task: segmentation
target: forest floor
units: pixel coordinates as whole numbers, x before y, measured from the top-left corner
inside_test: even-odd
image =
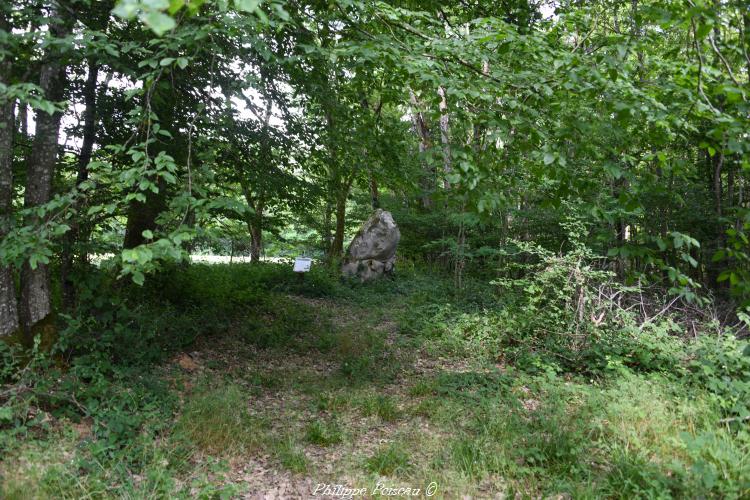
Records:
[[[432,356],[402,336],[392,314],[403,313],[403,304],[387,303],[376,309],[329,300],[289,296],[290,300],[315,312],[336,337],[335,353],[282,351],[262,349],[243,342],[241,336],[231,335],[198,343],[193,352],[181,354],[172,361],[181,368],[175,375],[186,393],[213,400],[218,386],[207,381],[220,379],[224,381],[218,390],[246,394],[250,414],[258,427],[248,431],[263,436],[257,452],[248,455],[244,452],[228,454],[229,471],[225,478],[248,498],[306,498],[315,492],[323,496],[326,488],[365,489],[369,494],[401,490],[426,497],[431,493],[483,496],[504,491],[501,477],[490,477],[476,484],[456,471],[443,470],[440,459],[456,425],[460,426],[465,409],[460,404],[449,409],[431,399],[437,378],[459,380],[466,375],[483,377],[490,372],[485,366],[475,372],[468,361]],[[356,351],[371,349],[373,341],[379,345],[377,354],[366,369],[392,373],[390,380],[356,381],[341,372],[341,358],[350,358],[357,363]],[[445,412],[439,422],[435,419],[440,411]],[[532,408],[535,403],[530,398],[527,403]]]
[[[169,300],[170,293],[197,298],[178,306],[175,332],[183,336],[193,327],[199,334],[149,368],[133,367],[101,390],[97,405],[110,407],[82,417],[37,405],[26,409],[35,416],[13,434],[0,435],[4,455],[0,464],[0,498],[277,498],[413,496],[443,498],[488,498],[527,497],[564,498],[693,496],[691,488],[719,489],[731,498],[749,494],[750,442],[716,428],[716,413],[702,393],[689,392],[660,374],[623,373],[600,379],[515,368],[491,352],[499,328],[484,305],[469,305],[448,292],[451,283],[423,274],[365,287],[310,281],[273,289],[276,274],[249,285],[260,268],[240,264],[233,266],[195,266],[169,291],[154,285],[160,300]],[[236,301],[217,312],[228,296]],[[245,307],[242,314],[227,313]]]

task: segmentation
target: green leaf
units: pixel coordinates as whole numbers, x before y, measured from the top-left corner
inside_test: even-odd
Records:
[[[176,14],[183,6],[185,6],[186,2],[185,0],[171,0],[169,5],[168,12],[171,16],[172,15]]]
[[[696,34],[695,35],[698,40],[701,40],[707,36],[710,32],[713,26],[709,23],[708,23],[700,25],[696,30]]]
[[[151,261],[153,257],[153,252],[148,248],[141,247],[137,253],[137,260],[139,264],[144,265]]]
[[[146,11],[141,16],[141,20],[156,34],[160,36],[172,29],[177,25],[173,18],[166,14],[158,11]]]
[[[168,8],[170,4],[169,0],[143,0],[144,5],[149,8],[155,10],[162,10]]]
[[[122,253],[122,259],[127,262],[133,262],[137,260],[137,252],[133,249],[125,249]]]
[[[8,406],[2,406],[4,407],[0,407],[0,422],[4,421],[7,422],[11,422],[13,419],[13,414],[12,409]]]
[[[163,58],[160,62],[160,66],[164,67],[167,66],[171,65],[175,60],[175,58],[167,57],[168,58]]]
[[[549,165],[553,163],[555,160],[555,156],[551,153],[547,152],[549,153],[545,153],[543,160],[545,165]]]
[[[134,0],[122,0],[113,8],[112,13],[117,16],[123,19],[132,19],[137,13],[139,7],[137,2]]]
[[[132,275],[132,281],[138,285],[141,286],[143,285],[145,281],[145,277],[143,273],[139,271],[134,271]]]
[[[177,64],[181,69],[185,69],[188,65],[189,64],[188,59],[184,57],[181,57],[177,59]]]
[[[238,10],[246,12],[255,12],[258,8],[261,0],[235,0],[234,3],[235,6]]]

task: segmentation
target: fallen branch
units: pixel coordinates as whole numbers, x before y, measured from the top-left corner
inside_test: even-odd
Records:
[[[722,419],[719,420],[719,423],[723,424],[725,423],[729,423],[737,421],[742,422],[750,420],[750,416],[747,416],[743,417],[734,417]]]

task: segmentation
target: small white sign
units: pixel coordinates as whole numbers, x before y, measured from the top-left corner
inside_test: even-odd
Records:
[[[294,272],[302,273],[309,272],[312,264],[312,259],[303,257],[296,257],[294,264]]]

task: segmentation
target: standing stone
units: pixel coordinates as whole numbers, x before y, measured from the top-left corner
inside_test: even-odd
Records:
[[[357,277],[361,281],[368,281],[378,278],[383,275],[392,273],[396,256],[396,251],[400,238],[400,232],[390,212],[378,208],[364,224],[350,244],[347,253],[342,269],[342,275],[350,277]]]

